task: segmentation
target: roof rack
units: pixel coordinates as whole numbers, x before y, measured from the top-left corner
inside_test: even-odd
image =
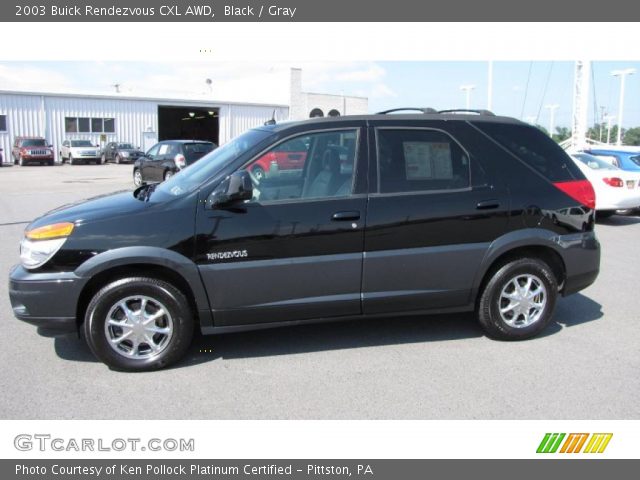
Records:
[[[445,113],[474,113],[480,115],[494,116],[496,115],[492,112],[488,110],[484,109],[449,109],[445,110],[441,110],[436,113],[442,114]]]
[[[432,108],[426,107],[406,107],[404,108],[396,108],[383,111],[376,113],[380,115],[393,113],[401,111],[415,111],[420,112],[426,114],[435,114],[440,112]]]

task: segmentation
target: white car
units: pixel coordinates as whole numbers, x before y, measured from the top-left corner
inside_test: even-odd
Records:
[[[640,174],[623,170],[610,164],[606,161],[586,153],[574,153],[571,157],[593,186],[596,198],[596,210],[601,218],[615,214],[616,210],[633,209],[640,207]]]
[[[101,152],[99,147],[94,145],[88,140],[66,140],[63,141],[60,153],[60,158],[62,162],[68,161],[72,165],[80,163],[87,163],[92,162],[97,164],[101,162]]]

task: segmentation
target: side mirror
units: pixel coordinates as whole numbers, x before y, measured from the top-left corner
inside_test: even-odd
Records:
[[[243,170],[233,173],[228,179],[224,181],[212,192],[207,201],[207,206],[212,209],[216,208],[220,208],[233,203],[242,201],[249,200],[253,197],[253,187],[249,173]]]

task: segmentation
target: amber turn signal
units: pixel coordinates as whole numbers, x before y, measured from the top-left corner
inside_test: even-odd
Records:
[[[65,222],[63,223],[58,223],[36,228],[27,232],[26,233],[26,237],[31,240],[43,240],[66,237],[70,235],[74,228],[74,223]]]

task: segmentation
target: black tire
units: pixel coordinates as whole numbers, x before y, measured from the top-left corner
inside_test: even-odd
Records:
[[[127,371],[149,371],[164,368],[175,363],[184,356],[192,342],[194,327],[193,315],[186,297],[182,292],[169,283],[158,279],[143,277],[132,277],[118,280],[107,285],[96,293],[87,307],[83,327],[84,336],[93,354],[112,369]],[[160,303],[171,317],[172,333],[159,352],[145,358],[135,358],[127,356],[115,347],[111,346],[105,326],[109,312],[121,301],[136,296],[143,296]],[[141,343],[135,350],[143,353],[145,344]],[[128,348],[125,340],[118,343],[124,348]]]
[[[76,162],[72,155],[70,153],[68,159],[69,160],[69,164],[71,165],[75,165],[76,163]]]
[[[501,265],[493,271],[481,294],[478,304],[478,320],[489,337],[502,340],[521,340],[533,337],[542,331],[548,325],[552,318],[558,295],[558,285],[557,280],[551,268],[543,261],[537,258],[520,258]],[[536,319],[527,325],[513,326],[508,323],[500,312],[500,308],[504,299],[501,292],[515,279],[522,279],[530,275],[544,286],[544,293],[545,303]],[[504,308],[511,306],[511,299],[508,304]],[[504,314],[515,316],[513,312]],[[517,323],[517,317],[513,323]]]
[[[106,164],[107,163],[106,159],[106,155],[104,153],[101,155],[101,159],[100,163],[102,164]]]
[[[27,162],[22,158],[24,157],[19,157],[18,162],[19,166],[26,166]]]
[[[54,166],[54,160],[50,160],[47,162],[48,166]]]

